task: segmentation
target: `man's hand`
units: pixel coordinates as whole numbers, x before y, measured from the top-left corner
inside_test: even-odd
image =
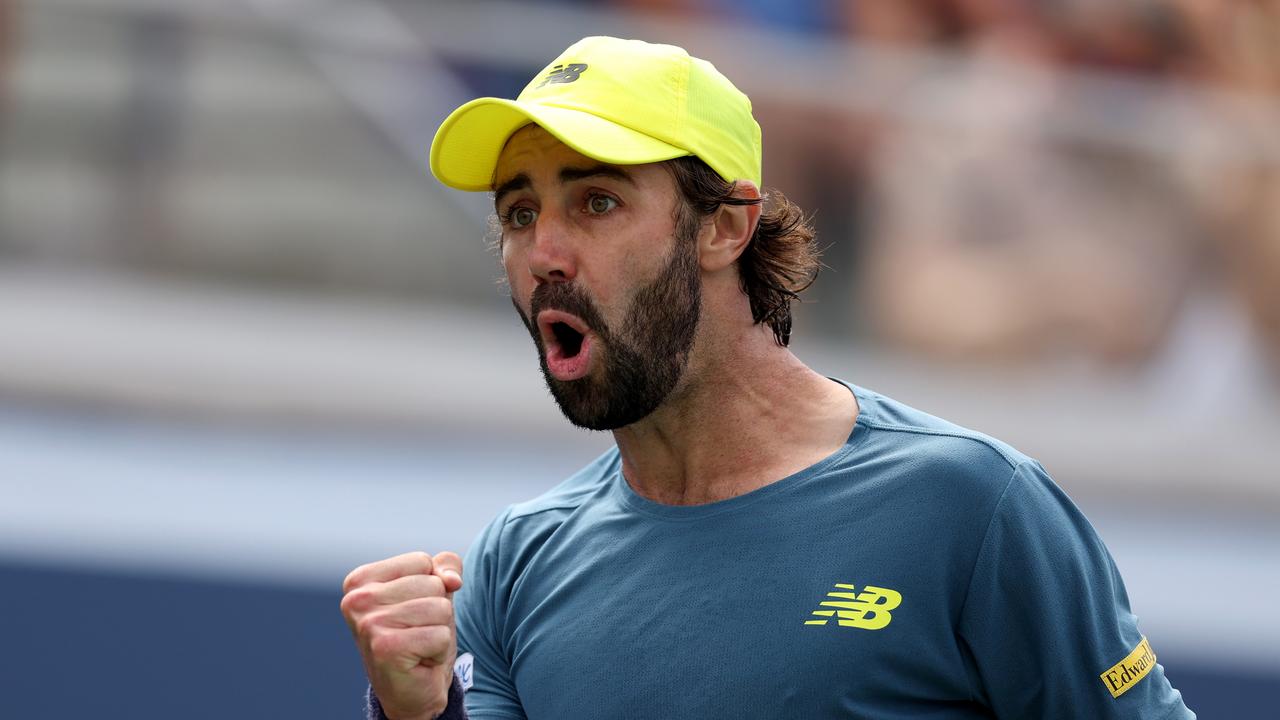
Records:
[[[413,552],[358,567],[349,574],[343,584],[342,612],[354,636],[373,690],[390,720],[433,720],[446,709],[456,652],[456,641],[452,596],[461,586],[462,562],[458,555],[448,551],[432,556],[420,552]]]

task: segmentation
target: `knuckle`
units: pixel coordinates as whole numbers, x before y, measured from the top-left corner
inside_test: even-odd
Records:
[[[384,660],[399,653],[399,637],[393,633],[380,632],[371,637],[368,645],[371,658],[379,660]]]
[[[454,611],[454,606],[452,602],[446,598],[442,597],[432,598],[432,610],[440,619],[442,623],[449,623],[453,621]]]
[[[418,598],[415,614],[421,619],[421,625],[425,626],[442,625],[448,624],[452,618],[452,603],[443,597]]]
[[[443,597],[446,593],[446,589],[443,580],[437,576],[434,575],[424,576],[424,591],[430,596],[435,597]]]
[[[416,551],[409,554],[409,559],[416,571],[423,574],[430,573],[433,567],[433,561],[431,556],[425,552],[421,551]]]
[[[342,586],[343,593],[347,593],[362,584],[360,580],[364,572],[365,565],[361,565],[350,572],[344,579]]]
[[[369,609],[373,605],[374,593],[366,586],[362,586],[348,592],[342,599],[340,605],[345,616],[351,616],[359,612]]]
[[[437,631],[442,642],[447,645],[453,643],[455,639],[455,632],[453,627],[448,625],[439,625]]]
[[[452,632],[448,627],[441,625],[431,625],[421,629],[424,645],[433,651],[437,651],[446,647],[452,641]]]
[[[349,594],[355,607],[366,610],[371,609],[378,604],[379,588],[378,584],[366,584],[355,589]]]
[[[365,615],[355,620],[354,625],[356,633],[360,637],[369,639],[371,641],[377,637],[380,626],[380,616],[377,613]]]
[[[424,580],[426,576],[420,574],[416,574],[399,578],[389,583],[393,591],[394,596],[409,599],[426,595]]]
[[[399,582],[405,583],[400,587],[413,598],[424,598],[444,595],[444,585],[439,577],[432,575],[420,574],[407,578],[402,578]]]

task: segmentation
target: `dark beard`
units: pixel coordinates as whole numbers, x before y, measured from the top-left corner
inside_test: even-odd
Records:
[[[679,222],[671,258],[654,281],[640,289],[629,307],[620,330],[609,328],[591,299],[574,283],[545,283],[533,290],[530,315],[535,318],[541,310],[554,309],[572,313],[582,319],[595,334],[593,352],[603,352],[604,365],[600,372],[567,382],[556,379],[548,370],[545,348],[536,324],[515,306],[537,346],[543,376],[549,389],[566,418],[576,426],[593,430],[611,430],[627,426],[649,415],[668,397],[683,375],[695,337],[701,311],[701,280],[696,241],[697,223]]]

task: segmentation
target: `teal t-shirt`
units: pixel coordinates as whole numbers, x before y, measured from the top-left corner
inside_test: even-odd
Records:
[[[851,386],[861,407],[855,427],[843,448],[809,468],[737,498],[698,506],[665,506],[636,495],[622,476],[616,447],[538,499],[512,506],[490,524],[471,548],[456,605],[459,653],[469,672],[466,705],[471,718],[862,718],[875,720],[945,718],[1192,718],[1141,634],[1113,560],[1091,526],[1038,463],[1000,442],[930,416],[878,394]]]

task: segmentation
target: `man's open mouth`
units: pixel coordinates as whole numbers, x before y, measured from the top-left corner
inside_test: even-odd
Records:
[[[566,381],[574,380],[586,376],[590,364],[593,334],[582,319],[572,314],[557,310],[542,310],[537,317],[537,323],[543,346],[548,370],[557,380]]]

